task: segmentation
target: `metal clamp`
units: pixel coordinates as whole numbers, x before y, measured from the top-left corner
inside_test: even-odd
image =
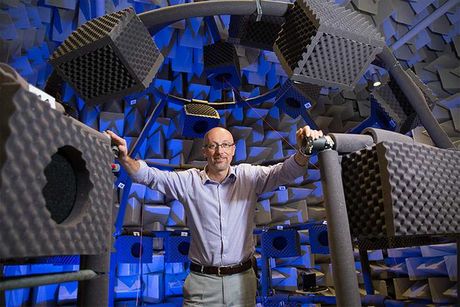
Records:
[[[301,154],[306,155],[310,155],[319,151],[330,149],[334,148],[334,142],[331,137],[326,135],[317,139],[314,139],[310,137],[306,137],[302,142],[301,146],[299,150]]]
[[[262,21],[261,20],[263,13],[261,4],[261,0],[256,0],[256,4],[257,12],[256,22]]]

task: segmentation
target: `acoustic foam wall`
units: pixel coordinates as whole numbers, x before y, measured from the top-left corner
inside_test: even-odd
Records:
[[[383,38],[376,28],[367,21],[363,15],[340,6],[331,1],[315,0],[297,0],[292,8],[285,15],[286,22],[284,23],[274,46],[274,50],[287,74],[291,80],[352,90],[355,85],[375,56],[380,52],[385,44]]]
[[[132,8],[128,8],[117,12],[113,13],[88,21],[76,30],[55,50],[50,59],[51,63],[62,77],[71,84],[79,96],[86,100],[86,104],[96,104],[112,98],[119,98],[131,93],[142,91],[148,87],[163,61],[163,57],[155,45],[149,33]]]
[[[365,238],[373,237],[378,238],[400,236],[413,236],[443,234],[455,234],[460,232],[460,186],[457,184],[460,178],[460,152],[453,150],[446,150],[419,144],[409,144],[397,142],[382,142],[371,148],[353,153],[344,157],[342,161],[342,173],[351,231],[354,236]]]
[[[16,94],[3,100],[0,106],[0,122],[2,134],[0,140],[0,242],[0,259],[36,256],[63,255],[81,254],[86,255],[101,254],[109,248],[107,239],[111,230],[112,206],[112,185],[113,177],[110,167],[113,156],[111,152],[109,139],[57,111],[53,110],[34,95],[20,89]]]

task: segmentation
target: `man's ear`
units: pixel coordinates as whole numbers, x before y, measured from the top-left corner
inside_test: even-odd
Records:
[[[207,158],[207,154],[206,149],[207,148],[203,147],[201,149],[202,154],[204,158]]]

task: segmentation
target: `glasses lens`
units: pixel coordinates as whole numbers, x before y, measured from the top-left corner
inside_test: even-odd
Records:
[[[232,146],[234,145],[229,143],[228,143],[225,143],[221,144],[210,144],[203,146],[206,148],[210,150],[215,150],[219,147],[221,147],[223,149],[228,149]]]

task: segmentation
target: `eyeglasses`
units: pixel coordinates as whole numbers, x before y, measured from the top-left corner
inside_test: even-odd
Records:
[[[223,143],[221,144],[213,143],[211,144],[207,144],[203,146],[205,148],[209,150],[214,151],[219,147],[220,147],[224,150],[226,150],[228,149],[234,145],[234,143]]]

